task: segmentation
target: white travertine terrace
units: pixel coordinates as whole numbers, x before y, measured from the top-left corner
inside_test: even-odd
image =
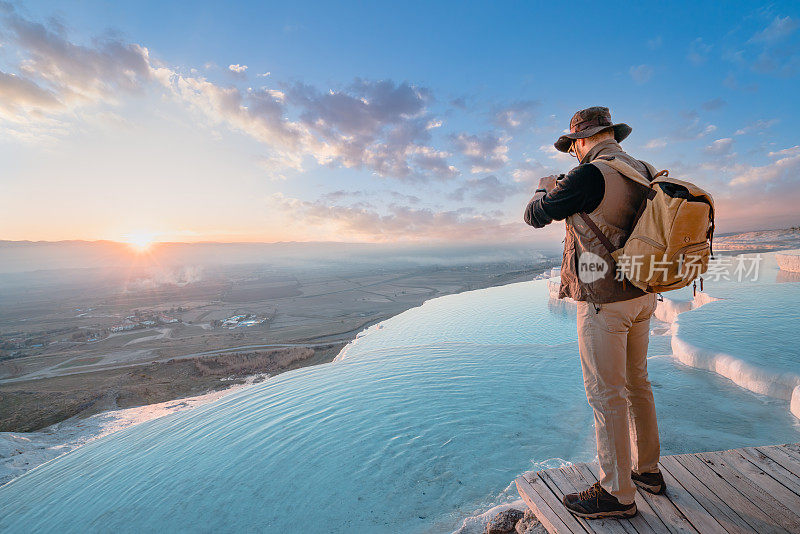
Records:
[[[800,273],[800,250],[780,252],[775,254],[776,261],[780,269],[786,271]]]
[[[789,401],[789,411],[800,420],[800,375],[792,373],[775,373],[761,368],[733,355],[702,349],[693,345],[682,338],[679,329],[680,322],[679,315],[719,299],[699,290],[691,300],[674,300],[666,297],[659,301],[654,315],[656,319],[670,325],[671,345],[673,356],[682,363],[689,366],[714,372],[730,380],[741,387],[760,394]],[[551,299],[558,300],[559,279],[553,277],[547,281]],[[800,273],[800,253],[788,257],[793,258]]]

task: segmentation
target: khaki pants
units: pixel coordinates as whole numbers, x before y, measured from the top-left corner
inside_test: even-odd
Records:
[[[635,487],[631,480],[631,470],[641,473],[657,471],[660,452],[655,406],[647,371],[647,354],[650,318],[656,308],[656,294],[649,294],[629,300],[599,305],[588,302],[578,302],[578,333],[580,356],[587,399],[594,412],[595,429],[602,487],[625,505],[634,501]]]

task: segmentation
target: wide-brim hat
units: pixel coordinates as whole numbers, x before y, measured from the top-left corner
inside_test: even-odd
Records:
[[[624,123],[615,124],[613,123],[609,109],[605,107],[591,107],[586,109],[578,111],[572,118],[570,122],[570,133],[560,136],[554,144],[555,148],[562,152],[569,152],[573,140],[577,139],[586,138],[608,129],[613,129],[615,139],[618,143],[628,137],[632,130],[630,126]]]

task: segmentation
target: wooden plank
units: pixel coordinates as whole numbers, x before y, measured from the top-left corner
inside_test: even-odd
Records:
[[[582,478],[574,466],[570,466],[561,468],[544,471],[543,475],[548,477],[553,485],[548,484],[551,488],[556,487],[558,491],[554,492],[560,500],[565,494],[577,492],[581,490],[587,489],[590,484]],[[635,529],[627,530],[621,524],[621,522],[615,519],[594,519],[590,520],[576,516],[576,518],[581,524],[587,532],[594,532],[616,534],[636,534]]]
[[[785,469],[790,472],[800,480],[800,459],[797,459],[787,453],[785,448],[772,446],[773,447],[757,447],[756,450],[768,456]]]
[[[787,444],[780,446],[776,446],[781,450],[787,455],[794,458],[796,462],[800,462],[800,444]]]
[[[636,496],[636,507],[639,511],[639,513],[651,528],[657,532],[673,532],[661,519],[661,518],[645,499],[637,491]],[[594,462],[587,464],[581,464],[581,467],[586,469],[596,481],[600,479],[600,466]]]
[[[793,473],[789,471],[780,464],[764,453],[754,448],[747,448],[734,451],[763,471],[795,494],[800,496],[800,479]]]
[[[711,490],[707,487],[673,456],[661,457],[661,464],[698,502],[702,506],[714,517],[727,532],[734,534],[751,534],[759,532],[745,521]]]
[[[749,461],[737,450],[731,450],[720,453],[716,453],[716,456],[726,461],[734,468],[746,476],[752,481],[789,510],[800,520],[800,496],[779,482],[769,474]]]
[[[550,533],[577,534],[658,534],[664,532],[679,534],[689,533],[774,534],[800,533],[800,444],[788,444],[780,446],[757,447],[714,452],[662,457],[661,470],[667,485],[666,495],[655,495],[642,491],[637,491],[636,500],[639,514],[628,520],[587,520],[573,516],[560,502],[564,494],[584,490],[597,481],[599,473],[598,464],[580,464],[523,475],[516,480],[520,495]]]
[[[656,530],[649,524],[645,516],[648,515],[654,515],[648,506],[646,510],[640,507],[637,501],[637,509],[639,513],[635,516],[626,520],[620,521],[620,524],[629,532],[635,532],[639,534],[656,534]],[[582,463],[573,465],[585,485],[590,486],[598,481],[598,477],[592,473],[587,464]],[[662,522],[660,528],[665,530]]]
[[[783,528],[790,532],[800,532],[800,519],[784,506],[772,495],[737,470],[725,459],[718,453],[700,453],[696,456],[716,473],[727,481],[746,497],[760,507]]]
[[[698,532],[724,532],[725,530],[722,526],[679,482],[662,464],[660,469],[667,485],[667,494],[669,499]]]
[[[785,444],[780,447],[784,448],[787,452],[792,453],[792,452],[799,457],[800,457],[800,443],[788,443],[790,444]]]
[[[786,444],[777,447],[787,455],[795,459],[795,463],[800,463],[800,444]]]
[[[773,532],[788,533],[774,519],[739,491],[723,477],[717,473],[708,465],[694,454],[676,455],[676,460],[688,470],[710,490],[726,503],[745,521],[759,533]]]
[[[660,523],[664,526],[664,530],[659,530],[659,532],[669,532],[675,534],[697,534],[697,531],[667,497],[662,495],[655,495],[645,492],[637,491],[637,508],[643,502],[642,510],[646,507],[650,509]],[[587,466],[595,477],[599,479],[599,467],[597,463],[592,463]],[[658,522],[654,521],[648,522],[652,525]]]
[[[550,534],[568,533],[572,532],[549,506],[547,502],[540,496],[538,492],[528,480],[523,476],[519,476],[515,481],[519,493],[523,500],[533,512],[540,522]]]
[[[539,473],[540,477],[544,480],[547,485],[553,492],[558,500],[559,504],[563,510],[572,515],[587,533],[594,533],[595,531],[589,524],[586,519],[575,516],[563,505],[562,500],[564,495],[574,491],[573,487],[566,480],[564,473],[564,468],[560,468],[543,471]]]
[[[554,494],[536,473],[529,477],[523,476],[517,478],[516,482],[518,490],[523,499],[534,512],[539,520],[551,534],[581,534],[587,532],[583,528],[556,498]]]

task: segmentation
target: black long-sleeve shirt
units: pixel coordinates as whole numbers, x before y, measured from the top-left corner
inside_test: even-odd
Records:
[[[559,177],[554,188],[542,197],[531,201],[526,208],[524,215],[525,222],[533,227],[541,228],[555,220],[562,220],[571,215],[581,212],[591,213],[598,207],[604,196],[605,184],[602,173],[596,166],[590,163],[585,163],[574,168],[567,174]]]

